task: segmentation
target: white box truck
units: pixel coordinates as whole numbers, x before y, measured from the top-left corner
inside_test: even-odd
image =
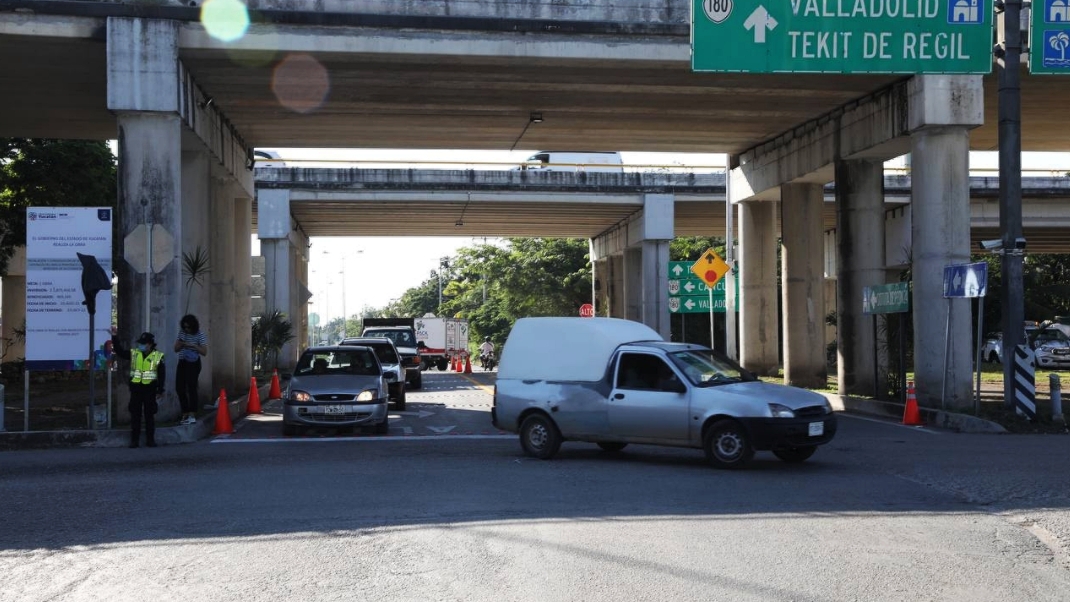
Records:
[[[415,329],[418,342],[423,344],[421,351],[425,369],[433,366],[442,371],[448,367],[450,354],[468,350],[468,324],[466,319],[454,318],[424,317],[415,319]]]

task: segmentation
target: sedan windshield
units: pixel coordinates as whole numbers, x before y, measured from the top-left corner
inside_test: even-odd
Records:
[[[368,348],[342,351],[307,351],[300,357],[294,373],[300,376],[342,374],[373,375],[380,374],[379,362]]]
[[[695,386],[711,386],[735,382],[752,381],[754,377],[726,357],[722,356],[711,350],[688,350],[669,354],[669,358],[687,377]]]

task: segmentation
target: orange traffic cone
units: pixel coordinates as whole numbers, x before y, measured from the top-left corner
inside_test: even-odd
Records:
[[[255,377],[251,377],[250,390],[248,396],[247,413],[252,414],[261,414],[262,410],[259,398],[257,385]]]
[[[907,386],[907,397],[902,424],[907,425],[916,426],[924,424],[922,420],[916,399],[913,381],[908,381]]]
[[[461,355],[457,355],[455,359],[454,366],[454,372],[459,373],[463,371]]]
[[[282,395],[281,390],[277,369],[274,369],[271,384],[268,397],[269,400],[281,399]]]
[[[465,362],[464,373],[468,374],[472,374],[472,370],[469,356],[465,356]]]
[[[212,433],[216,435],[223,434],[230,434],[234,432],[230,416],[230,410],[226,395],[225,390],[221,390],[218,402],[218,406],[215,427]]]

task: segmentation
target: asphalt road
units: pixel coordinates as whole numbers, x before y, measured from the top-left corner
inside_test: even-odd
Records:
[[[556,459],[546,462],[524,458],[514,437],[499,436],[484,419],[491,395],[468,377],[431,372],[424,392],[410,392],[409,404],[417,413],[394,416],[390,437],[337,437],[327,432],[285,439],[271,414],[243,424],[233,437],[164,448],[60,450],[0,453],[0,601],[105,600],[275,601],[279,600],[550,601],[729,600],[735,601],[1066,600],[1070,597],[1070,491],[1064,475],[1069,438],[1054,436],[966,436],[844,416],[837,438],[804,465],[787,465],[764,453],[744,472],[709,469],[700,451],[636,446],[614,455],[588,444],[566,443]]]

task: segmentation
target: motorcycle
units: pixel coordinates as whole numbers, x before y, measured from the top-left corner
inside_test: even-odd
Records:
[[[481,365],[484,371],[489,371],[493,370],[496,366],[496,360],[495,356],[493,352],[488,353],[480,355],[480,359]]]

